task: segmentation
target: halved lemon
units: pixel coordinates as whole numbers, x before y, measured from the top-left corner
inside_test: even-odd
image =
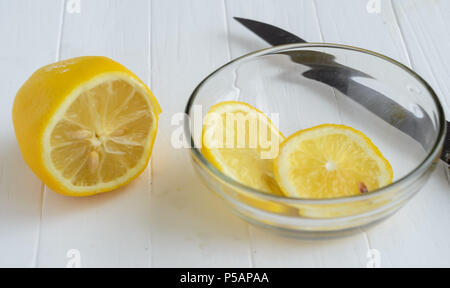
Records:
[[[393,171],[391,166],[371,140],[361,132],[344,125],[325,124],[308,129],[302,130],[292,135],[281,144],[279,156],[274,160],[274,172],[279,185],[286,196],[301,198],[335,198],[356,195],[369,192],[391,183],[393,178]]]
[[[58,193],[74,196],[85,196],[113,190],[126,184],[139,175],[146,167],[150,157],[157,130],[158,116],[161,110],[153,94],[137,76],[120,64],[108,58],[91,56],[75,58],[55,63],[41,68],[34,73],[19,90],[14,101],[13,114],[13,122],[18,143],[25,161],[44,183]]]
[[[205,118],[202,137],[202,152],[206,158],[218,168],[222,172],[235,180],[248,186],[269,193],[280,195],[282,194],[274,178],[273,169],[273,159],[278,155],[279,149],[279,145],[285,138],[271,121],[264,113],[245,103],[233,101],[223,102],[213,105]]]

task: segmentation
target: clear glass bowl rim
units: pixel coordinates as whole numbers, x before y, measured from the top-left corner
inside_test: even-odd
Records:
[[[278,52],[298,48],[331,48],[355,51],[373,56],[389,62],[399,67],[412,76],[424,86],[430,94],[435,106],[437,112],[439,129],[438,133],[431,150],[422,162],[417,167],[401,178],[386,186],[382,187],[367,194],[327,199],[311,199],[287,197],[268,194],[264,192],[245,185],[237,181],[226,175],[219,170],[203,156],[200,149],[196,148],[190,127],[189,120],[185,120],[184,125],[185,136],[190,146],[189,150],[196,159],[211,173],[229,185],[239,190],[243,190],[249,194],[269,201],[273,201],[281,203],[302,205],[303,204],[316,204],[314,205],[345,203],[366,200],[386,193],[400,186],[411,179],[416,179],[423,175],[430,167],[440,154],[442,149],[446,131],[445,118],[444,110],[438,97],[430,85],[419,75],[411,69],[403,64],[385,55],[366,49],[348,45],[329,43],[322,43],[311,42],[307,43],[300,43],[280,45],[268,48],[257,50],[234,59],[223,65],[207,76],[201,81],[193,91],[185,107],[185,113],[189,119],[191,107],[195,104],[196,97],[202,86],[216,75],[228,67],[253,58]]]

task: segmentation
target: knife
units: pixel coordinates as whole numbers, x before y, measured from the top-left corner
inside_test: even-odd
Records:
[[[335,62],[334,56],[323,52],[313,51],[287,51],[283,53],[289,56],[295,62],[310,67],[311,69],[303,73],[304,77],[323,83],[336,89],[364,107],[379,117],[386,122],[395,127],[417,141],[424,147],[428,147],[432,144],[434,131],[433,123],[426,112],[420,107],[418,107],[423,117],[419,119],[410,111],[388,97],[370,88],[355,81],[352,77],[357,76],[367,78],[371,78],[370,76],[362,72]],[[278,45],[298,43],[307,43],[305,40],[287,31],[272,25],[248,19],[237,17],[233,18],[268,43],[274,46]],[[444,147],[440,157],[450,168],[450,122],[446,121],[447,131],[444,142]]]

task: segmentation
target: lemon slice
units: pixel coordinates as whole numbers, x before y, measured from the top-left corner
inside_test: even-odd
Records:
[[[284,137],[277,128],[264,113],[245,103],[239,102],[231,101],[217,104],[212,107],[205,118],[202,137],[203,142],[202,151],[205,157],[217,167],[220,171],[239,182],[256,189],[275,194],[283,195],[277,184],[274,178],[273,169],[273,159],[278,155],[279,149],[279,145],[284,139]]]
[[[393,178],[393,171],[389,163],[369,138],[359,131],[343,125],[326,124],[297,132],[281,144],[279,156],[274,160],[274,169],[276,178],[282,190],[287,197],[310,198],[332,198],[356,195],[369,192],[391,183]]]
[[[156,134],[160,108],[150,90],[130,71],[118,63],[104,57],[80,57],[51,64],[36,71],[20,89],[15,99],[13,110],[13,121],[19,146],[26,162],[37,175],[51,188],[58,193],[75,196],[85,196],[112,190],[124,185],[140,174],[147,166]]]

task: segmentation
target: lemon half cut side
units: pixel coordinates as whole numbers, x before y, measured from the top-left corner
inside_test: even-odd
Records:
[[[13,106],[13,120],[17,139],[24,159],[41,180],[57,193],[73,196],[86,196],[113,190],[126,184],[139,175],[146,167],[149,160],[156,135],[160,108],[152,93],[135,75],[122,65],[108,58],[92,56],[75,58],[55,63],[40,69],[31,76],[18,92]]]

